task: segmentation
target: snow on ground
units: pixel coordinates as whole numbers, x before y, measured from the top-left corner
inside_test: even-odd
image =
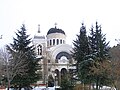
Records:
[[[55,88],[61,88],[59,86],[53,87],[47,87],[47,88],[44,86],[41,86],[33,88],[33,90],[55,90]]]

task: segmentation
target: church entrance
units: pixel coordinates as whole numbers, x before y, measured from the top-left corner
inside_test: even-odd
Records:
[[[55,71],[55,73],[54,78],[55,76],[54,80],[56,87],[58,84],[58,87],[61,83],[62,78],[64,78],[67,74],[68,73],[66,68],[62,68],[60,72],[57,68]]]

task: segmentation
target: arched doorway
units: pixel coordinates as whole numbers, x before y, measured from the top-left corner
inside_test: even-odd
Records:
[[[55,71],[54,76],[54,85],[56,85],[56,86],[61,84],[61,79],[67,75],[67,69],[66,68],[62,68],[60,72],[57,68]]]
[[[67,75],[67,69],[63,68],[61,70],[61,79],[65,76]]]
[[[59,75],[60,77],[59,72],[59,70],[57,69],[55,70],[54,79],[56,87],[58,84],[59,86],[59,79],[60,81]]]

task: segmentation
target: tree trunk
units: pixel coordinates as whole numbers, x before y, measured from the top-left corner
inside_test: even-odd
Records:
[[[83,90],[85,90],[85,87],[83,82]]]
[[[7,72],[6,70],[7,76],[8,85],[7,90],[9,90],[10,86],[10,81],[9,74],[8,65],[8,61],[6,64],[6,68]]]
[[[116,90],[120,90],[120,82],[118,81],[117,80],[116,86]]]
[[[99,77],[97,75],[96,82],[96,90],[99,90],[99,86],[98,88],[99,84],[98,86],[99,81]]]
[[[91,82],[89,85],[89,90],[91,90]]]
[[[9,90],[10,86],[10,80],[8,78],[8,85],[7,90]]]

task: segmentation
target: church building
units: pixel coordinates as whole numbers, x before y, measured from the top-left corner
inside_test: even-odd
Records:
[[[48,31],[46,36],[41,34],[40,25],[38,25],[38,30],[36,34],[34,35],[33,40],[33,44],[35,47],[36,48],[35,51],[37,55],[37,58],[40,58],[40,62],[42,70],[41,69],[42,75],[42,79],[37,83],[44,84],[48,83],[49,78],[52,77],[54,81],[57,84],[55,85],[60,85],[61,83],[61,79],[65,74],[69,73],[70,70],[75,68],[71,66],[71,65],[75,63],[75,62],[71,55],[72,50],[72,46],[67,44],[66,43],[66,36],[65,32],[61,29],[57,28],[56,24],[54,28],[50,28]]]

